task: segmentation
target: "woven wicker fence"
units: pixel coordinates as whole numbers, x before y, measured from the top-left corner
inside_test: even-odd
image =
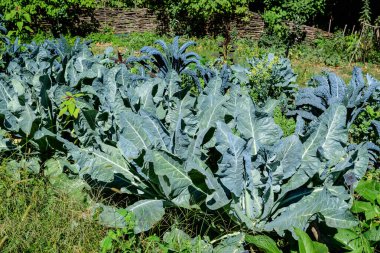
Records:
[[[160,30],[165,26],[159,21],[154,13],[145,8],[127,9],[103,8],[95,10],[94,17],[97,22],[98,22],[100,31],[106,29],[112,29],[115,33],[120,34],[135,32],[154,32]],[[237,20],[233,22],[233,25],[236,29],[239,37],[246,37],[254,39],[260,38],[264,31],[264,22],[260,15],[256,13],[251,13],[249,20],[245,21]],[[326,36],[331,35],[327,32],[317,28],[308,26],[303,26],[303,28],[306,33],[306,39],[311,40],[315,38],[319,35]],[[81,17],[81,20],[89,22],[91,18],[87,17]]]

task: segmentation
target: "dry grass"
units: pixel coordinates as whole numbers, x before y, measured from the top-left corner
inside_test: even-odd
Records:
[[[0,252],[98,252],[99,248],[99,243],[104,236],[106,231],[92,219],[87,205],[61,192],[55,190],[41,178],[27,175],[21,180],[15,181],[2,168],[0,170]]]

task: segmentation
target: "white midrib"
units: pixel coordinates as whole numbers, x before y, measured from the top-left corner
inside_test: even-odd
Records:
[[[11,99],[12,99],[12,98],[8,92],[7,92],[5,87],[2,89],[0,89],[4,95],[4,92],[8,98]],[[8,106],[8,103],[5,99],[5,101]]]
[[[138,132],[132,124],[127,120],[126,122],[127,122],[130,127],[131,127],[138,137],[143,145],[145,149],[149,149],[148,148],[144,141]]]
[[[327,143],[326,142],[329,138],[332,132],[334,131],[331,130],[330,132],[330,128],[332,128],[335,124],[336,118],[337,118],[336,116],[338,111],[338,107],[335,111],[334,116],[330,125],[330,127],[328,127],[328,132],[325,138],[325,141],[322,146],[325,146],[323,145]]]
[[[166,147],[162,136],[160,131],[159,130],[159,129],[156,125],[154,121],[148,116],[146,116],[148,119],[153,125],[153,126],[158,134],[160,138],[161,143],[165,149],[166,151]]]
[[[213,109],[208,121],[206,127],[206,129],[209,128],[211,120],[212,118],[213,120],[213,116],[215,113],[216,107],[217,109],[220,105],[221,104],[224,102],[224,99],[221,99],[221,102],[216,105]]]
[[[170,167],[174,168],[175,171],[179,171],[177,172],[185,178],[185,179],[191,183],[192,182],[190,178],[185,174],[169,161],[164,158],[161,154],[157,153],[156,152],[156,156],[159,155],[164,161],[170,165]]]
[[[253,142],[254,154],[252,155],[256,155],[257,153],[257,146],[256,142],[255,129],[252,123],[252,118],[251,111],[248,113],[250,122],[252,136]]]
[[[95,155],[100,158],[105,160],[111,164],[119,168],[124,171],[128,174],[133,178],[138,181],[141,182],[139,178],[137,177],[126,168],[114,162],[108,158],[98,153],[94,152],[91,152]],[[138,186],[135,182],[131,182],[133,185]]]
[[[314,143],[318,136],[321,128],[321,124],[318,128],[318,129],[312,141],[307,147],[304,152],[302,156],[302,160],[304,157],[308,152],[311,147]]]
[[[287,156],[287,155],[290,151],[291,149],[295,144],[295,142],[291,142],[288,148],[287,148],[285,153],[284,154],[283,158]]]
[[[150,203],[159,201],[161,200],[149,200],[145,201],[129,209],[131,211],[132,211],[142,206],[150,204]]]

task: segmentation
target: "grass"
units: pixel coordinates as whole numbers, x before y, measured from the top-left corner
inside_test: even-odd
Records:
[[[234,224],[226,223],[222,216],[216,217],[190,210],[182,209],[167,210],[165,219],[148,232],[135,236],[130,228],[125,234],[121,229],[109,229],[102,226],[94,219],[88,203],[84,203],[82,198],[64,193],[62,188],[55,187],[41,174],[33,174],[27,171],[20,171],[19,175],[7,169],[6,162],[3,161],[0,170],[0,252],[4,253],[33,252],[49,253],[58,252],[88,253],[95,252],[167,252],[169,245],[162,240],[164,234],[174,227],[179,228],[194,237],[200,234],[205,234],[217,236],[220,230],[225,231],[229,229],[234,230]],[[108,238],[113,240],[111,248],[101,247],[103,241]],[[100,199],[102,195],[96,196]],[[123,249],[127,251],[119,251]]]
[[[26,172],[21,173],[21,178],[15,180],[2,165],[0,172],[0,252],[98,252],[99,248],[99,243],[106,233],[105,229],[94,221],[86,204],[75,199],[62,192],[55,189],[39,175],[32,175]]]

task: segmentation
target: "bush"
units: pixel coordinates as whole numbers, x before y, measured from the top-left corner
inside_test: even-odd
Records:
[[[359,34],[355,33],[346,35],[341,31],[336,32],[333,36],[328,38],[320,37],[314,41],[316,48],[318,57],[328,65],[331,66],[336,66],[343,61],[348,62],[366,62],[379,63],[379,55],[376,49],[375,42],[374,34],[371,35],[371,31],[368,30],[369,34],[363,31],[363,37]]]
[[[9,31],[9,35],[21,36],[27,39],[29,35],[38,32],[44,28],[45,23],[49,24],[49,28],[54,35],[73,33],[73,34],[91,30],[91,25],[87,24],[84,31],[79,21],[79,15],[83,13],[90,14],[94,7],[95,7],[96,1],[92,0],[71,0],[55,1],[33,0],[25,0],[17,1],[5,0],[0,2],[1,15],[2,13],[7,23],[6,25]]]

